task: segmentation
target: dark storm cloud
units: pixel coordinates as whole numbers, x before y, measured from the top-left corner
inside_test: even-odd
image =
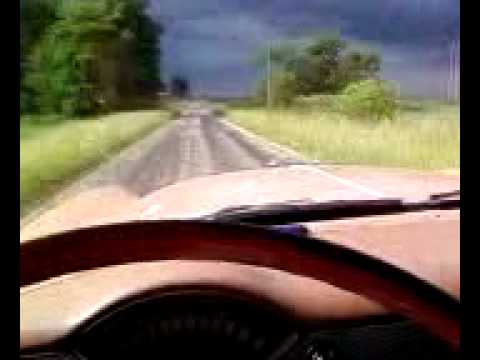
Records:
[[[438,85],[434,80],[443,73],[448,59],[448,41],[458,37],[459,27],[459,0],[244,0],[149,0],[149,11],[152,17],[164,25],[166,30],[163,39],[164,63],[169,74],[179,73],[189,77],[195,91],[212,94],[225,93],[236,95],[251,89],[258,73],[251,61],[252,55],[269,40],[304,37],[322,31],[336,31],[356,42],[367,44],[380,52],[384,59],[385,76],[402,81],[407,89],[418,90],[421,82],[421,92],[438,91]],[[424,89],[429,82],[433,84],[431,89]],[[419,76],[425,78],[423,82],[415,81]],[[405,82],[408,77],[413,80]]]

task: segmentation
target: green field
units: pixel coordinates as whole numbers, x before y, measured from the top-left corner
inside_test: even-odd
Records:
[[[403,105],[395,120],[376,123],[349,118],[334,112],[330,112],[311,106],[297,107],[292,109],[267,111],[263,109],[234,108],[230,110],[232,120],[237,124],[276,143],[287,146],[311,159],[343,164],[352,164],[434,170],[459,169],[460,155],[460,120],[459,106],[430,102],[419,103],[410,102]]]
[[[21,213],[24,214],[35,205],[54,193],[85,171],[99,164],[124,147],[149,133],[155,128],[165,123],[168,118],[168,112],[152,111],[124,112],[95,118],[69,120],[61,120],[57,117],[34,117],[22,119],[20,125],[20,197]]]

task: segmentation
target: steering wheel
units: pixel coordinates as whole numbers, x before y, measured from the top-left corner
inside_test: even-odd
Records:
[[[73,272],[129,263],[165,260],[204,260],[232,262],[276,269],[326,282],[337,287],[362,295],[417,322],[458,351],[460,342],[459,337],[460,302],[433,285],[387,263],[356,251],[324,240],[282,233],[264,228],[250,226],[198,221],[160,221],[156,222],[137,222],[109,225],[66,232],[22,244],[20,251],[20,285],[25,286]]]

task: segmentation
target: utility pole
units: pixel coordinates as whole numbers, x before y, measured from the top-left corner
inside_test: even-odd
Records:
[[[454,102],[458,100],[459,96],[459,80],[460,76],[459,57],[459,44],[457,40],[451,40],[449,48],[449,68],[447,86],[447,100],[450,102]]]
[[[267,109],[270,110],[272,106],[272,78],[271,80],[272,75],[272,71],[271,52],[271,42],[269,41],[267,48],[267,70],[266,68],[267,73],[266,75],[267,87],[266,92],[267,90],[267,96],[266,100],[267,104]]]
[[[454,85],[454,100],[458,102],[460,95],[460,45],[459,41],[455,41],[455,51],[454,72],[455,76]]]
[[[447,88],[447,102],[451,102],[452,98],[452,94],[453,76],[453,41],[451,41],[449,45],[449,50],[448,57],[449,55],[448,65],[448,69]]]

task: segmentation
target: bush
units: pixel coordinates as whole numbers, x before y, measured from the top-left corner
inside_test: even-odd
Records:
[[[345,88],[337,99],[337,108],[342,112],[351,117],[374,120],[378,121],[386,119],[393,120],[398,106],[396,99],[396,95],[392,87],[387,82],[379,80],[374,80],[370,79],[352,83]]]

